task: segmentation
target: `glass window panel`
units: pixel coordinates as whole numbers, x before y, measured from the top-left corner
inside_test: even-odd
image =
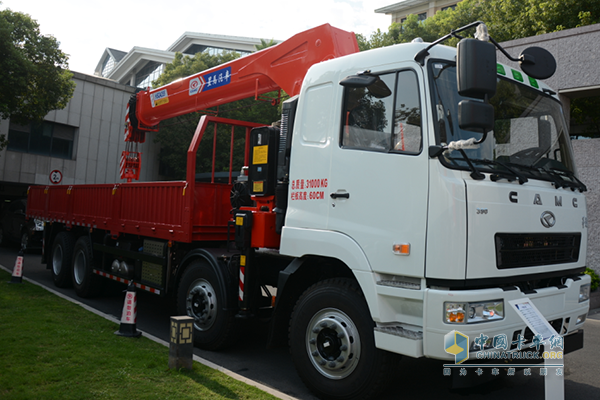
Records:
[[[371,86],[364,88],[347,88],[345,92],[344,119],[342,137],[342,146],[352,148],[370,150],[386,151],[390,150],[393,119],[393,96],[390,88],[394,88],[394,74],[380,75],[378,80]],[[388,90],[381,91],[382,86]]]
[[[72,158],[73,141],[66,140],[62,139],[56,139],[55,137],[52,141],[51,156],[54,157],[68,159]]]
[[[7,147],[8,150],[68,159],[72,158],[76,127],[45,121],[42,123],[31,123],[27,125],[19,125],[11,123],[9,127],[9,143]]]
[[[52,125],[47,123],[33,123],[30,135],[29,152],[30,153],[42,155],[49,155],[51,146],[52,134]]]
[[[395,150],[413,153],[419,153],[422,147],[421,116],[420,101],[416,76],[413,71],[403,71],[398,74],[396,97],[395,124],[393,145]]]

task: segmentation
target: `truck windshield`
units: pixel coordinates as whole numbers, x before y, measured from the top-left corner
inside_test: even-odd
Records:
[[[498,76],[496,93],[490,100],[495,112],[494,128],[481,144],[465,147],[463,151],[447,150],[439,157],[443,164],[450,168],[471,169],[492,173],[492,180],[503,179],[525,181],[529,178],[551,181],[562,187],[578,188],[582,185],[575,176],[572,151],[560,103],[541,91],[515,81]],[[433,114],[437,144],[444,145],[461,140],[474,138],[478,140],[482,137],[482,133],[460,129],[458,118],[458,103],[465,98],[458,94],[456,80],[456,68],[454,63],[434,60],[429,63],[433,101]]]

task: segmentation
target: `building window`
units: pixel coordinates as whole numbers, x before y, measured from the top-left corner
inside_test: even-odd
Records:
[[[164,69],[164,64],[156,62],[148,62],[136,75],[136,80],[135,86],[139,88],[145,89],[152,86],[152,82],[160,76]]]
[[[114,68],[115,64],[115,60],[111,56],[107,56],[104,61],[103,63],[102,70],[102,77],[107,77]]]
[[[76,127],[46,121],[40,122],[34,122],[24,125],[15,124],[11,122],[9,126],[8,144],[7,150],[47,156],[72,160],[75,134]]]
[[[423,20],[427,19],[427,12],[422,13],[418,14],[418,17],[419,21],[423,21]]]
[[[443,7],[442,6],[441,11],[451,10],[455,10],[456,8],[456,4],[454,5]]]
[[[240,50],[231,49],[225,48],[213,47],[195,44],[184,50],[184,54],[192,56],[198,53],[206,52],[208,54],[213,56],[221,54],[227,52],[237,52],[242,57],[252,53],[251,52]]]

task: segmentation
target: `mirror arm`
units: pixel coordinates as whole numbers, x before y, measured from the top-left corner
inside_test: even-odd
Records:
[[[477,141],[474,142],[474,144],[480,144],[485,141],[485,140],[487,137],[487,132],[488,134],[487,130],[483,130],[483,134],[481,139]]]
[[[489,38],[490,42],[496,46],[504,55],[505,56],[510,60],[514,62],[517,62],[522,61],[521,59],[512,57],[501,45],[490,36]]]
[[[483,23],[482,21],[476,21],[455,30],[453,30],[448,34],[436,40],[424,49],[420,51],[415,55],[414,60],[418,62],[422,66],[424,66],[424,61],[425,57],[429,54],[428,50],[438,44],[443,42],[448,39],[452,37],[456,37],[457,38],[462,39],[462,37],[456,34],[458,33]]]
[[[489,38],[490,42],[494,44],[508,59],[514,62],[518,62],[524,64],[535,64],[535,58],[531,55],[525,54],[521,54],[520,58],[515,58],[509,55],[509,53],[497,42],[490,36]]]

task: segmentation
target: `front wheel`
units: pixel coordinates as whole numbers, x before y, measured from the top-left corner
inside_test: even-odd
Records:
[[[366,399],[374,397],[386,388],[399,356],[376,348],[373,331],[374,325],[362,293],[354,281],[340,278],[323,281],[311,286],[299,299],[293,312],[290,327],[290,347],[296,370],[307,387],[320,397],[331,399]]]
[[[228,297],[235,296],[231,289],[225,282],[220,282],[216,272],[207,262],[196,260],[190,264],[181,277],[177,293],[177,310],[179,315],[187,315],[194,318],[194,344],[198,347],[208,350],[216,350],[231,346],[239,337],[240,333],[234,310],[228,309],[227,304]]]

